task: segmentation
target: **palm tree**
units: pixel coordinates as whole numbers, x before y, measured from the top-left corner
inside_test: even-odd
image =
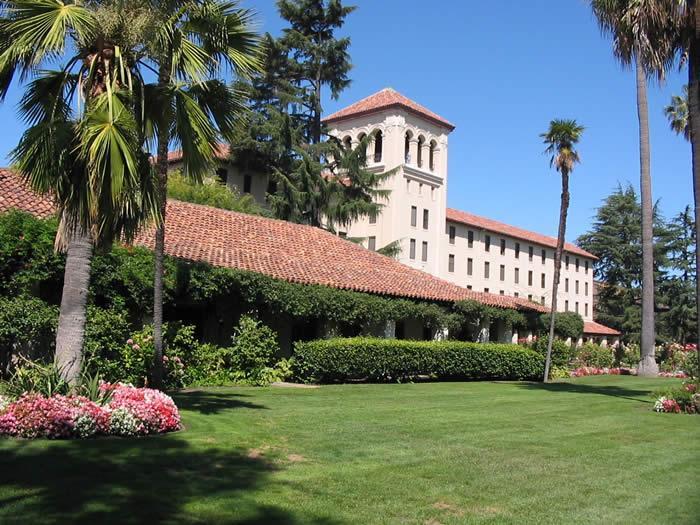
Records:
[[[55,361],[64,379],[74,384],[81,370],[87,295],[90,277],[90,261],[94,246],[111,243],[115,236],[123,236],[127,239],[134,235],[139,224],[149,216],[150,163],[142,148],[130,92],[129,62],[134,58],[115,44],[114,37],[101,22],[98,3],[51,0],[31,1],[5,1],[0,4],[0,98],[4,98],[14,78],[34,74],[34,80],[27,85],[20,106],[20,113],[29,126],[13,153],[14,163],[35,191],[53,196],[61,219],[56,245],[67,250],[64,284],[57,332]],[[57,57],[65,58],[67,64],[59,71],[41,70],[41,66],[55,63]]]
[[[664,108],[664,112],[669,122],[671,130],[678,134],[683,134],[684,138],[689,141],[690,139],[690,130],[688,110],[688,85],[683,85],[683,96],[673,95],[670,104]]]
[[[552,293],[549,335],[545,366],[544,382],[548,382],[554,336],[555,318],[557,307],[557,298],[561,269],[561,262],[564,249],[567,217],[570,197],[569,188],[569,177],[575,165],[581,161],[575,147],[585,129],[574,120],[566,120],[556,119],[551,121],[547,132],[540,134],[546,147],[545,153],[551,155],[550,163],[561,175],[562,186],[557,244],[555,252],[553,288]]]
[[[260,69],[260,49],[258,35],[251,29],[252,13],[237,7],[237,2],[220,0],[150,0],[147,4],[153,17],[155,30],[145,43],[144,56],[137,62],[145,77],[147,70],[157,75],[157,83],[145,86],[143,93],[143,105],[148,128],[152,130],[157,152],[156,170],[159,211],[162,221],[156,231],[155,241],[154,316],[154,354],[153,383],[157,387],[162,384],[163,364],[163,341],[162,337],[165,225],[169,146],[176,143],[183,151],[183,175],[198,181],[213,169],[216,148],[221,141],[231,137],[243,107],[237,92],[216,77],[230,71],[244,78]],[[144,0],[123,0],[142,6]]]
[[[657,375],[658,369],[655,358],[653,230],[653,209],[651,185],[647,89],[647,77],[655,76],[662,81],[674,58],[674,45],[669,39],[660,39],[659,35],[666,34],[671,21],[668,16],[669,10],[676,0],[591,0],[591,5],[602,32],[612,37],[614,54],[624,67],[634,64],[636,74],[637,108],[639,125],[640,161],[640,179],[642,211],[642,321],[640,375]]]

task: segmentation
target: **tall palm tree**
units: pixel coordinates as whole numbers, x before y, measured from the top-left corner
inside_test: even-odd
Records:
[[[561,262],[564,249],[567,217],[570,198],[569,187],[569,177],[576,164],[580,162],[579,155],[575,148],[584,130],[575,120],[566,120],[556,119],[551,121],[547,132],[540,134],[546,147],[545,153],[550,155],[550,166],[554,167],[561,175],[562,188],[558,232],[554,263],[554,272],[548,345],[545,366],[544,381],[548,382],[554,336],[555,318],[557,307],[557,298],[561,269]]]
[[[669,8],[677,0],[591,0],[592,8],[602,32],[612,37],[614,54],[623,66],[634,65],[636,77],[637,109],[639,124],[640,164],[640,180],[642,211],[642,321],[640,375],[657,375],[658,369],[655,358],[653,231],[653,211],[651,178],[647,91],[647,78],[653,76],[662,81],[673,60],[674,52],[672,41],[659,40],[659,35],[665,34],[670,23],[668,16]]]
[[[664,108],[664,112],[668,120],[672,131],[678,134],[682,134],[686,140],[690,141],[690,131],[688,103],[688,85],[683,85],[683,95],[672,95],[670,104]]]
[[[100,22],[99,3],[91,2],[48,0],[20,0],[0,2],[0,98],[4,98],[14,78],[35,77],[26,87],[20,106],[20,113],[28,126],[13,154],[15,164],[34,190],[53,197],[61,219],[56,245],[67,250],[64,284],[56,340],[56,363],[64,378],[74,384],[81,370],[87,295],[90,277],[90,261],[95,244],[110,244],[115,236],[133,237],[138,226],[154,209],[148,199],[152,171],[147,156],[142,149],[130,91],[129,63],[133,58],[115,43],[114,34],[109,34]],[[42,66],[55,63],[57,57],[65,60],[66,65],[59,71],[42,70]]]
[[[162,221],[156,231],[155,243],[154,314],[154,354],[153,385],[162,385],[163,366],[162,362],[163,350],[162,327],[166,199],[168,172],[168,151],[171,144],[179,146],[183,153],[183,174],[198,181],[213,168],[217,145],[232,135],[237,119],[244,110],[240,98],[234,90],[218,78],[230,71],[244,78],[260,69],[259,37],[252,29],[252,12],[239,8],[237,2],[222,0],[148,0],[147,4],[156,29],[145,43],[144,55],[137,64],[144,70],[149,70],[157,76],[157,83],[145,86],[143,95],[146,120],[156,146],[157,156],[156,168],[159,211]],[[142,6],[144,0],[123,0]]]

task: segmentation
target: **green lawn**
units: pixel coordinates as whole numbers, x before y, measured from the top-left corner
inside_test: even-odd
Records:
[[[596,377],[548,385],[521,383],[455,383],[331,386],[314,389],[262,388],[229,388],[177,394],[186,430],[177,434],[141,439],[107,439],[79,442],[39,442],[0,440],[0,523],[279,523],[283,524],[398,523],[438,524],[459,523],[698,523],[700,509],[697,488],[700,459],[700,416],[654,414],[648,392],[670,381],[620,377]]]

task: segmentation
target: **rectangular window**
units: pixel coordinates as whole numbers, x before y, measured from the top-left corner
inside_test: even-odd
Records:
[[[339,233],[339,237],[343,239],[346,239],[347,237],[347,232],[341,231]]]
[[[505,265],[500,265],[500,279],[501,281],[505,281]]]
[[[449,254],[448,259],[448,271],[450,272],[454,272],[455,262],[455,257],[453,254]]]
[[[528,299],[529,301],[533,301],[533,296],[532,294],[528,294]]]
[[[503,255],[505,254],[506,248],[506,241],[505,239],[501,239],[500,246],[500,254]]]
[[[377,216],[374,214],[370,214],[369,217],[369,224],[376,224],[377,220]]]
[[[587,275],[589,268],[589,261],[586,260],[585,263],[585,272]]]
[[[575,260],[576,272],[578,272],[579,271],[579,267],[580,263],[579,258],[576,258]]]
[[[519,293],[518,292],[514,292],[514,297],[517,297],[515,298],[519,297]]]
[[[244,193],[251,193],[252,183],[252,176],[250,175],[244,175],[243,190]]]
[[[533,284],[533,271],[531,270],[529,271],[528,272],[528,286],[532,286]]]
[[[503,295],[501,296],[505,295],[505,294],[504,290],[500,290],[499,293],[499,295]]]
[[[528,253],[529,261],[531,262],[533,261],[534,253],[534,249],[531,245],[529,248],[529,255]]]
[[[547,274],[543,273],[541,275],[541,287],[544,288],[546,287],[546,275]]]
[[[372,236],[368,237],[368,249],[372,251],[375,251],[376,249],[376,238],[375,236]]]
[[[569,291],[569,278],[565,278],[565,292],[568,293]]]
[[[546,301],[545,296],[541,296],[541,304],[544,305],[545,305]]]
[[[423,241],[422,244],[422,261],[425,262],[428,260],[428,243],[427,241]]]
[[[575,293],[577,294],[581,293],[579,291],[579,280],[576,280],[575,283]]]
[[[514,280],[515,284],[519,284],[519,268],[515,268],[514,271]]]
[[[585,282],[584,285],[584,295],[587,296],[588,296],[588,282]]]
[[[216,175],[219,180],[224,184],[226,184],[228,179],[228,170],[225,168],[220,168],[216,170]]]
[[[488,279],[490,274],[490,264],[489,262],[485,262],[484,265],[484,278]]]
[[[473,260],[472,258],[468,258],[467,265],[467,274],[468,276],[472,276],[473,272]]]
[[[472,290],[472,285],[467,285],[467,289]]]
[[[569,310],[569,302],[567,299],[565,302],[565,312],[568,312]]]
[[[588,303],[585,303],[584,306],[584,314],[587,318],[588,314]]]
[[[415,206],[411,206],[410,224],[413,228],[417,226],[417,207]]]
[[[490,251],[490,245],[491,239],[490,235],[485,235],[485,251],[488,252]]]
[[[575,311],[578,315],[579,311],[579,302],[575,302]]]
[[[474,232],[472,231],[468,231],[468,236],[467,234],[468,240],[468,248],[472,248],[473,247],[474,237]]]
[[[517,259],[519,258],[520,248],[520,244],[521,243],[517,242],[515,244],[515,258]]]
[[[569,269],[570,259],[569,255],[566,255],[565,258],[565,267],[567,270]]]
[[[485,293],[489,293],[489,288],[487,287],[485,287],[484,290]]]
[[[542,264],[545,264],[546,260],[546,251],[547,250],[543,249],[541,251],[541,260]]]
[[[423,229],[426,229],[426,231],[429,227],[429,210],[425,209],[423,211]]]
[[[451,244],[455,244],[456,233],[456,229],[455,226],[449,226],[449,243]]]
[[[416,258],[416,240],[414,239],[410,239],[410,250],[409,255],[410,259],[415,260]]]

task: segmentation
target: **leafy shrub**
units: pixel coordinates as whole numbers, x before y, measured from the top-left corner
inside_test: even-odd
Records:
[[[634,343],[630,343],[628,344],[621,344],[614,350],[615,356],[615,361],[618,365],[631,368],[636,368],[639,364],[641,357],[640,348],[638,344]]]
[[[70,389],[70,385],[62,379],[59,369],[53,363],[45,364],[38,362],[31,361],[27,359],[22,359],[21,363],[16,367],[14,372],[8,380],[0,383],[0,390],[5,395],[12,399],[16,399],[27,393],[39,395],[45,397],[49,397],[60,394],[65,395],[69,393]]]
[[[565,367],[569,365],[573,358],[576,352],[575,347],[560,339],[555,338],[552,345],[552,353],[551,355],[552,365],[558,367]],[[539,353],[541,355],[546,357],[548,342],[548,336],[546,335],[538,338],[532,345],[532,349]]]
[[[570,338],[575,341],[583,334],[584,323],[582,317],[578,314],[574,312],[562,312],[555,315],[555,335],[564,339]],[[540,317],[540,327],[543,332],[547,334],[549,329],[550,318],[550,314],[542,314]]]
[[[613,366],[613,356],[612,349],[604,347],[591,343],[587,343],[578,350],[576,358],[577,363],[581,366],[603,368],[609,368]]]
[[[475,343],[448,341],[416,341],[369,338],[349,338],[298,342],[295,346],[296,372],[301,379],[324,382],[363,379],[373,381],[398,381],[423,375],[428,375],[438,378],[471,379],[539,379],[544,371],[544,359],[534,351],[509,344]]]
[[[30,359],[49,359],[53,354],[58,314],[58,309],[45,303],[39,299],[20,296],[12,298],[0,297],[0,377],[7,377],[11,372],[13,362],[18,355]]]
[[[277,377],[272,373],[272,368],[275,362],[275,358],[279,351],[276,333],[256,319],[248,315],[242,316],[236,329],[233,338],[231,350],[231,363],[237,374],[234,374],[234,378],[255,384],[265,384],[270,382],[271,378]]]
[[[106,309],[88,306],[84,348],[84,360],[83,369],[86,374],[98,376],[109,382],[115,382],[122,381],[134,384],[144,384],[137,380],[135,376],[144,377],[142,373],[134,374],[131,366],[125,366],[125,354],[130,350],[125,348],[125,344],[131,333],[131,327],[127,319],[126,310]]]

